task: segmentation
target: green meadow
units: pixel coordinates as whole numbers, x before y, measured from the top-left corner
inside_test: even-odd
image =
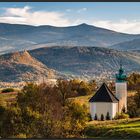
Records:
[[[85,137],[88,138],[140,138],[140,118],[137,118],[133,119],[121,120],[105,121],[92,121],[88,123],[85,129]]]

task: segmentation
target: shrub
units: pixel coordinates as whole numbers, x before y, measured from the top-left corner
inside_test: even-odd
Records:
[[[106,120],[110,120],[110,116],[108,111],[107,113],[106,118]]]
[[[12,136],[12,138],[26,138],[26,134],[23,134],[21,133],[15,136]]]
[[[101,121],[104,121],[104,116],[105,115],[101,114]]]
[[[88,121],[92,121],[92,118],[90,113],[87,113]]]
[[[7,89],[3,89],[2,92],[3,93],[14,92],[14,89],[12,88],[5,88]]]
[[[113,118],[116,119],[128,119],[129,117],[129,115],[124,113],[117,113],[115,117]]]
[[[126,113],[126,109],[123,105],[122,112],[122,113]]]
[[[94,120],[98,120],[97,114],[95,114]]]

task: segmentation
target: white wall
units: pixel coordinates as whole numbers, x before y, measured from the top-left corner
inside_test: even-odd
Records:
[[[109,112],[111,119],[114,118],[115,114],[116,116],[116,112],[118,112],[118,103],[113,103],[99,102],[93,102],[95,103],[90,103],[90,111],[92,118],[93,121],[96,113],[97,114],[99,121],[101,117],[101,114],[105,115],[104,116],[105,119],[108,111]]]
[[[116,96],[119,100],[119,112],[121,112],[122,108],[125,107],[127,111],[127,83],[125,82],[117,82],[115,88],[116,86]]]

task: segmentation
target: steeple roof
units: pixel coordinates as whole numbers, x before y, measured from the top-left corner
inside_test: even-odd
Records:
[[[117,98],[111,91],[105,83],[102,84],[102,85],[92,98],[88,101],[91,102],[118,102],[119,100]]]
[[[122,68],[122,64],[120,64],[120,68],[118,74],[116,74],[116,81],[118,82],[122,82],[126,81],[126,74],[124,73],[124,69]]]

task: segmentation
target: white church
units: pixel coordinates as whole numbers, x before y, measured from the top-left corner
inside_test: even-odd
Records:
[[[127,88],[126,75],[124,74],[124,70],[121,65],[119,71],[119,72],[120,73],[116,74],[115,93],[115,96],[112,92],[104,82],[102,85],[97,91],[94,95],[89,101],[90,105],[90,111],[92,119],[94,121],[96,116],[96,119],[101,120],[101,115],[103,114],[105,120],[108,113],[110,117],[110,119],[113,119],[115,117],[116,113],[121,113],[123,109],[126,111],[127,111]]]

